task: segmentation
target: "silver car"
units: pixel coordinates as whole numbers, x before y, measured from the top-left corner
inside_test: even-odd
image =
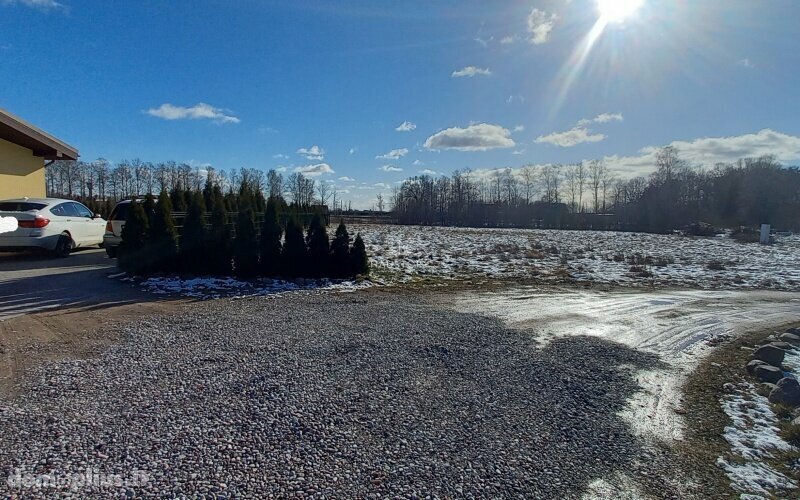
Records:
[[[22,198],[0,201],[0,217],[14,217],[18,223],[18,227],[14,232],[0,233],[0,251],[46,250],[60,257],[66,257],[75,248],[102,245],[106,221],[80,203],[70,200],[50,198]]]

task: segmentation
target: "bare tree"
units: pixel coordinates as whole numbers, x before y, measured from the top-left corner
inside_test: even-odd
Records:
[[[320,181],[317,185],[317,194],[319,198],[322,205],[326,205],[331,193],[331,185],[324,181]]]
[[[384,199],[382,193],[378,193],[376,197],[376,200],[377,208],[379,212],[383,212],[384,210]]]

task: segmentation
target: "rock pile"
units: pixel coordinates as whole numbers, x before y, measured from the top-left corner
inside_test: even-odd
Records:
[[[795,408],[800,407],[800,385],[795,377],[783,364],[787,354],[800,350],[800,329],[792,328],[780,335],[772,335],[767,338],[767,343],[756,348],[751,359],[746,366],[747,372],[763,383],[769,390],[768,400],[774,404],[782,404]]]

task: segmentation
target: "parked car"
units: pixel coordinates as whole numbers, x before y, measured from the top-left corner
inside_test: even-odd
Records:
[[[104,245],[107,255],[111,258],[116,258],[117,254],[118,248],[122,240],[122,230],[125,224],[131,200],[125,200],[116,204],[110,215],[106,225],[105,232],[103,236]],[[136,203],[141,203],[141,200],[137,200]]]
[[[23,198],[0,201],[0,216],[17,218],[18,228],[12,232],[0,234],[0,250],[7,251],[37,250],[46,250],[59,257],[66,257],[74,248],[98,245],[102,247],[106,221],[80,203],[70,200],[50,198]]]

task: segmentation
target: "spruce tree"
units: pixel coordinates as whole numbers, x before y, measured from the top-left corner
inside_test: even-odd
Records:
[[[359,232],[355,238],[351,252],[351,274],[355,276],[362,275],[368,275],[370,271],[368,258],[363,240]]]
[[[130,274],[145,274],[149,271],[148,267],[149,259],[147,255],[148,219],[144,211],[142,204],[135,201],[132,201],[126,217],[126,221],[121,234],[122,240],[118,249],[118,266],[124,271]]]
[[[148,222],[150,228],[153,224],[153,219],[155,211],[155,199],[152,193],[148,193],[145,197],[143,204],[144,211],[146,215]]]
[[[350,252],[349,254],[350,238],[347,229],[342,220],[335,233],[335,236],[331,244],[331,253],[330,276],[337,278],[347,278],[350,274]]]
[[[236,231],[236,237],[234,243],[234,262],[236,275],[242,278],[250,278],[255,276],[258,270],[258,244],[253,213],[252,209],[248,207],[238,213]]]
[[[181,267],[185,271],[197,275],[205,274],[209,272],[204,253],[204,249],[206,237],[204,217],[206,209],[203,194],[199,192],[193,194],[187,215],[182,228],[179,249]]]
[[[172,207],[170,198],[165,190],[162,190],[155,207],[155,211],[151,228],[148,247],[154,259],[155,270],[169,273],[176,271],[177,257],[177,235],[172,216]]]
[[[293,278],[303,276],[307,273],[305,267],[307,250],[303,235],[302,228],[293,216],[287,223],[285,239],[282,256],[283,266],[283,274],[287,277]]]
[[[329,271],[330,251],[330,242],[326,227],[323,223],[319,214],[315,214],[312,219],[310,226],[308,238],[308,273],[311,277],[320,278],[328,276]]]
[[[177,212],[187,212],[187,204],[186,193],[180,184],[178,184],[171,190],[169,194],[172,205],[173,210]]]
[[[208,233],[206,254],[211,273],[220,276],[225,276],[230,275],[232,258],[231,255],[231,233],[228,224],[228,219],[225,200],[220,190],[215,189],[211,217],[211,226]]]
[[[271,197],[267,203],[260,238],[260,273],[264,276],[274,277],[280,275],[282,245],[281,241],[283,230],[279,224],[278,205],[277,200]]]

